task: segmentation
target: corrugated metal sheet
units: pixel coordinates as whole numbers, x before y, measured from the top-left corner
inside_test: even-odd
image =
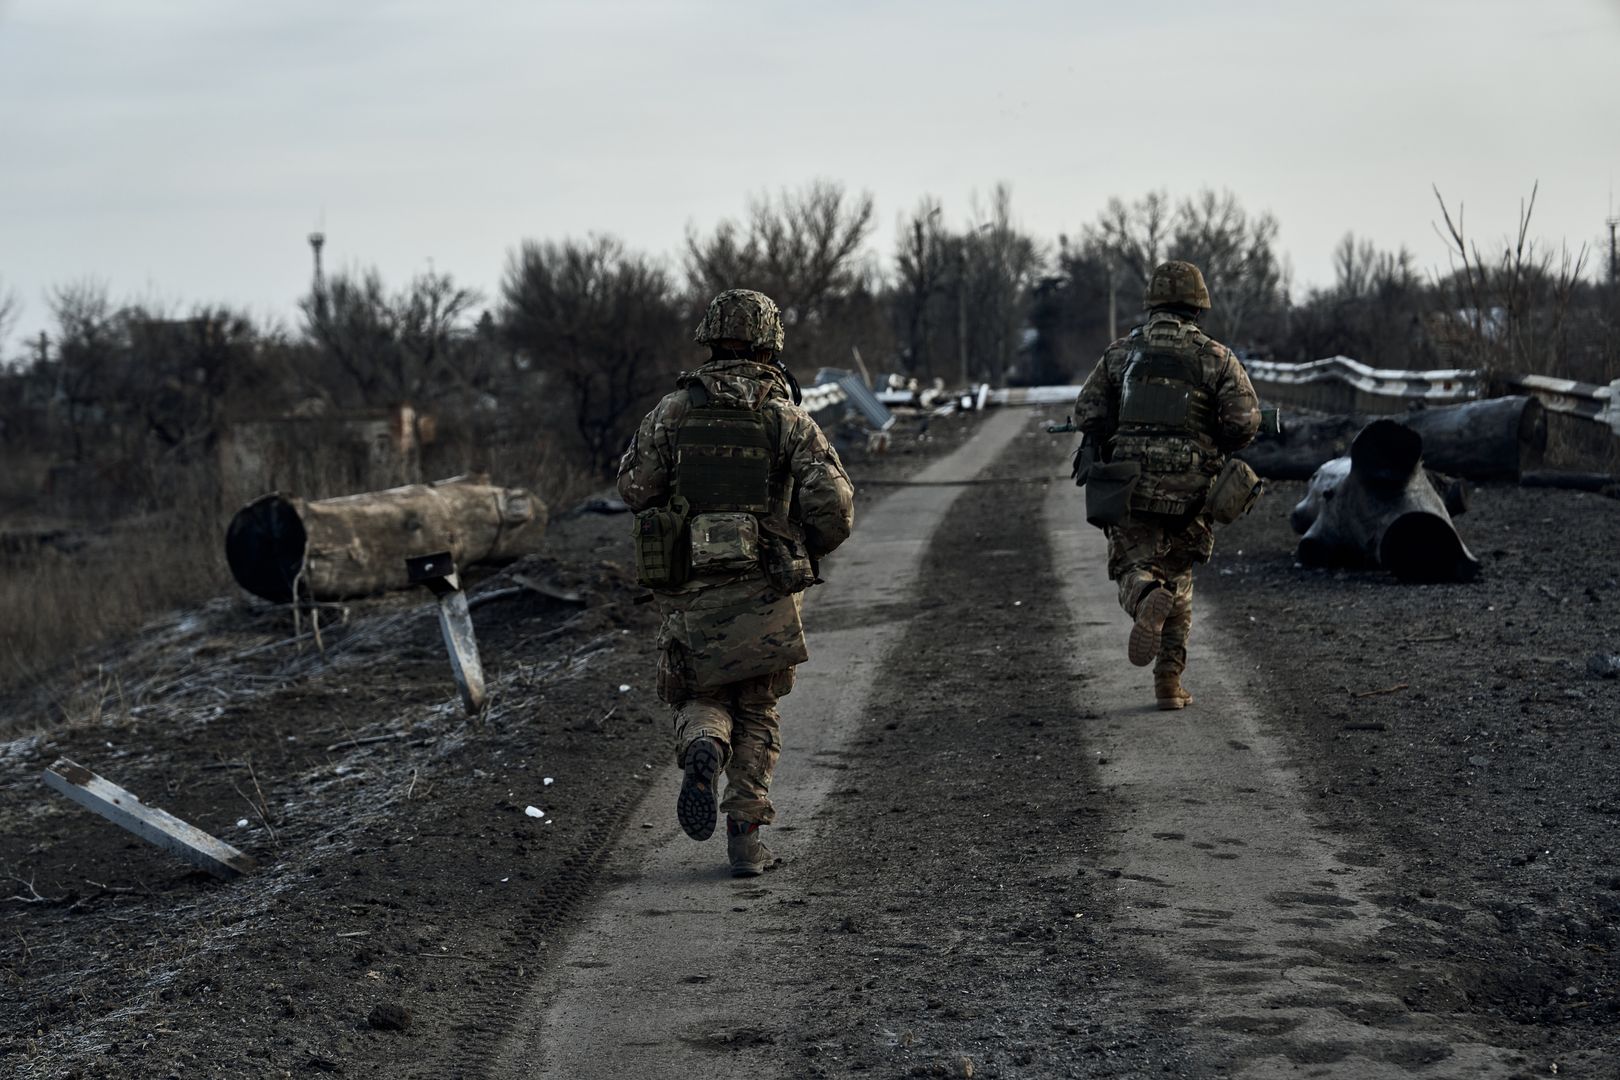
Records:
[[[895,422],[895,417],[870,389],[859,375],[849,373],[838,378],[837,383],[844,391],[849,401],[873,429],[880,431],[888,430]]]

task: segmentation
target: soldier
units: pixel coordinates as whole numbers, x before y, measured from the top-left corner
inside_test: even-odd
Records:
[[[798,385],[778,358],[785,339],[777,304],[760,292],[737,289],[715,296],[694,336],[710,357],[696,372],[681,374],[674,390],[644,419],[620,463],[617,488],[637,516],[638,570],[660,605],[658,687],[661,699],[673,707],[676,760],[684,774],[676,812],[683,830],[696,841],[709,838],[716,826],[717,775],[724,770],[729,863],[734,877],[756,876],[776,861],[758,833],[775,818],[768,792],[781,745],[777,700],[793,686],[795,665],[807,659],[800,615],[802,590],[817,582],[816,563],[846,540],[852,527],[853,489],[838,457],[815,421],[799,405]]]
[[[1181,684],[1192,611],[1193,567],[1210,559],[1215,542],[1206,497],[1230,455],[1252,442],[1260,423],[1259,403],[1246,372],[1230,350],[1199,328],[1198,318],[1212,306],[1201,271],[1191,263],[1171,260],[1155,268],[1146,291],[1147,321],[1110,345],[1083,386],[1076,403],[1076,424],[1085,435],[1076,459],[1077,482],[1085,483],[1092,462],[1136,463],[1140,469],[1122,518],[1106,526],[1109,577],[1118,583],[1120,605],[1133,620],[1128,645],[1129,661],[1141,667],[1153,661],[1155,694],[1159,709],[1182,709],[1194,700]]]

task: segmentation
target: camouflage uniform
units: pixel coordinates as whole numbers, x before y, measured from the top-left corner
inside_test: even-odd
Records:
[[[773,591],[758,567],[726,573],[698,574],[677,588],[656,591],[663,619],[659,634],[659,698],[673,706],[677,765],[697,739],[711,738],[724,748],[727,786],[720,810],[736,821],[768,825],[775,815],[768,792],[782,743],[776,701],[792,689],[795,665],[808,659],[800,618],[801,594]],[[718,358],[679,378],[676,391],[666,396],[643,421],[619,465],[618,489],[635,512],[669,503],[677,472],[678,432],[694,401],[688,388],[699,383],[708,401],[719,406],[743,406],[762,414],[771,450],[773,475],[781,478],[784,494],[759,521],[762,533],[792,539],[816,559],[832,551],[848,537],[852,526],[853,489],[834,449],[809,414],[793,403],[783,371],[769,360]]]
[[[1150,314],[1146,322],[1109,346],[1083,386],[1075,406],[1076,423],[1086,436],[1100,445],[1106,461],[1138,461],[1143,468],[1125,520],[1108,527],[1108,575],[1118,583],[1120,606],[1135,619],[1142,600],[1162,587],[1170,597],[1155,663],[1156,685],[1179,687],[1191,622],[1194,566],[1208,561],[1215,545],[1211,519],[1202,509],[1205,495],[1230,454],[1249,444],[1259,428],[1259,403],[1246,372],[1231,352],[1198,327],[1193,309],[1209,307],[1201,275],[1188,263],[1170,263],[1157,269],[1149,295]],[[1120,422],[1127,372],[1145,356],[1161,358],[1162,371],[1187,373],[1159,382],[1176,388],[1195,403],[1184,431]],[[1161,300],[1168,294],[1185,303],[1155,303],[1155,288]],[[1165,290],[1162,275],[1176,288]]]

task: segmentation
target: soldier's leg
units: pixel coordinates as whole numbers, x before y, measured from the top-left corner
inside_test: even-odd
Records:
[[[677,765],[683,770],[683,780],[677,800],[677,818],[683,830],[693,839],[703,840],[712,835],[717,821],[718,776],[724,765],[734,733],[729,697],[725,687],[714,690],[692,691],[674,706],[674,729]]]
[[[728,755],[733,736],[733,722],[728,688],[695,692],[672,706],[672,730],[676,764],[683,764],[686,752],[697,739],[708,738],[720,744],[723,755]]]
[[[737,684],[734,693],[733,754],[727,772],[727,787],[722,807],[727,816],[728,859],[733,877],[752,877],[764,872],[778,861],[761,837],[761,828],[774,820],[774,809],[768,793],[781,747],[780,724],[776,706],[777,699],[791,689],[794,673],[791,669]]]
[[[1109,530],[1109,573],[1117,582],[1121,607],[1132,617],[1133,624],[1128,641],[1127,655],[1133,665],[1144,666],[1153,662],[1161,647],[1163,625],[1173,609],[1173,572],[1166,563],[1171,551],[1170,536],[1179,523],[1144,516],[1127,520]]]
[[[1120,605],[1126,614],[1134,617],[1138,604],[1151,591],[1163,583],[1164,575],[1160,564],[1165,547],[1163,529],[1153,522],[1129,519],[1107,529],[1108,547],[1108,575],[1117,584]]]
[[[774,808],[769,797],[769,790],[781,749],[780,719],[776,706],[779,697],[792,688],[793,670],[789,670],[744,681],[732,686],[733,720],[730,760],[726,768],[725,796],[720,807],[731,820],[758,825],[770,824],[774,819]]]
[[[1166,586],[1173,597],[1173,604],[1162,628],[1160,645],[1154,669],[1156,698],[1161,709],[1177,709],[1193,703],[1192,695],[1185,690],[1180,681],[1186,666],[1187,644],[1192,621],[1194,567],[1208,560],[1213,550],[1213,534],[1211,525],[1205,518],[1197,517],[1171,538],[1165,562],[1169,578]]]
[[[1192,576],[1189,570],[1174,578],[1169,591],[1174,595],[1174,603],[1162,628],[1161,641],[1154,668],[1155,699],[1159,708],[1165,710],[1181,709],[1193,704],[1194,698],[1181,683],[1181,677],[1186,665],[1187,643],[1192,621]]]

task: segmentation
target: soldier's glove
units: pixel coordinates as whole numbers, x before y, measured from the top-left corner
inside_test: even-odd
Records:
[[[1088,480],[1091,467],[1097,463],[1097,447],[1094,441],[1089,437],[1084,438],[1074,453],[1071,474],[1076,486],[1084,486]]]

